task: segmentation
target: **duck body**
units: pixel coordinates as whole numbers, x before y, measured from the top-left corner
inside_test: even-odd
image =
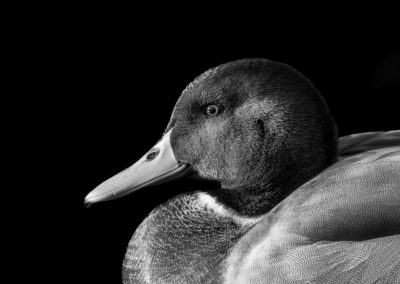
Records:
[[[274,283],[347,283],[399,283],[400,277],[400,147],[389,147],[368,151],[345,158],[328,168],[294,192],[261,219],[236,245],[228,257],[227,264],[226,283],[264,283],[265,279]],[[400,137],[400,132],[397,132],[398,140]]]
[[[221,282],[225,268],[224,261],[238,240],[256,223],[256,219],[246,218],[231,214],[221,205],[217,204],[213,198],[204,192],[196,192],[179,196],[154,210],[137,229],[129,244],[123,266],[123,278],[125,283],[212,283]]]
[[[134,165],[101,184],[86,197],[86,202],[92,203],[116,198],[150,185],[168,181],[194,172],[198,177],[219,182],[221,186],[211,190],[184,193],[155,208],[136,230],[129,244],[123,265],[123,283],[376,283],[395,283],[400,281],[400,131],[361,133],[337,139],[336,126],[325,102],[311,82],[287,65],[263,59],[245,59],[221,65],[206,72],[194,80],[183,92],[177,103],[162,139]]]
[[[206,192],[189,193],[179,196],[154,210],[138,228],[129,244],[124,263],[124,279],[127,283],[263,283],[267,280],[273,283],[292,283],[296,282],[335,283],[397,283],[400,279],[400,146],[393,146],[400,143],[400,131],[369,133],[348,136],[341,139],[342,155],[341,160],[329,167],[295,191],[268,213],[258,217],[241,216],[230,210]]]

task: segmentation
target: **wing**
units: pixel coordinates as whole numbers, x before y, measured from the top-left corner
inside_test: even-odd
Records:
[[[380,283],[400,283],[400,130],[386,133],[371,133],[354,135],[341,139],[341,149],[342,159],[299,188],[264,217],[235,247],[227,263],[227,282],[234,280],[239,282],[252,283],[265,283],[266,280],[275,283],[292,283],[309,281],[309,283]]]
[[[371,132],[361,133],[349,135],[339,138],[339,145],[338,145],[340,157],[344,157],[372,150],[377,149],[400,145],[400,130],[393,130],[395,131],[377,132]]]

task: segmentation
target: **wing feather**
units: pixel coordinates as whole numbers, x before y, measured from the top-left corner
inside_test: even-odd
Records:
[[[359,153],[381,148],[395,146],[400,146],[400,130],[392,130],[394,131],[368,132],[349,135],[339,138],[339,153],[340,157],[352,155]]]
[[[259,223],[238,242],[227,261],[226,282],[232,281],[248,283],[265,283],[266,279],[273,283],[355,283],[400,283],[400,131],[357,134],[340,138],[340,151],[342,159],[302,186],[261,219]]]

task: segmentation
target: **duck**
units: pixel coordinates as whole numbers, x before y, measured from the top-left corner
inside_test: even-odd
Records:
[[[183,91],[174,108],[168,125],[160,140],[140,159],[130,167],[105,181],[88,194],[84,201],[89,204],[115,199],[147,187],[184,177],[216,181],[218,186],[205,190],[188,190],[155,208],[137,228],[129,243],[123,263],[122,279],[124,283],[374,283],[400,283],[400,130],[360,133],[338,138],[336,124],[325,101],[313,83],[298,71],[286,64],[262,58],[250,58],[225,63],[208,70],[196,78]]]

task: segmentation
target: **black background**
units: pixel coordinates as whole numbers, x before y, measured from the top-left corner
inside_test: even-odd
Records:
[[[400,61],[395,29],[392,23],[371,24],[357,23],[353,25],[322,27],[316,22],[306,27],[298,27],[296,20],[291,24],[258,22],[252,27],[243,27],[237,19],[207,28],[201,24],[189,27],[183,20],[172,26],[167,18],[156,22],[148,18],[144,20],[132,15],[120,15],[103,9],[101,13],[87,11],[82,15],[71,14],[58,21],[56,15],[42,23],[41,28],[29,30],[35,35],[27,42],[32,47],[26,56],[33,60],[26,71],[34,74],[31,84],[38,92],[29,99],[38,106],[34,120],[27,123],[36,161],[46,158],[46,170],[34,176],[38,185],[49,189],[41,193],[46,205],[38,205],[35,212],[40,214],[32,225],[39,220],[43,227],[33,226],[28,230],[39,239],[34,245],[38,254],[44,257],[35,273],[45,275],[51,269],[58,279],[86,283],[119,283],[124,252],[131,237],[138,225],[154,207],[180,192],[191,189],[192,181],[182,180],[144,190],[119,200],[97,204],[90,208],[85,208],[83,202],[85,195],[100,183],[133,163],[155,144],[167,125],[171,111],[182,90],[198,75],[209,68],[231,60],[252,57],[262,57],[287,63],[301,72],[313,82],[325,98],[337,123],[340,135],[369,131],[399,129],[398,106]]]

